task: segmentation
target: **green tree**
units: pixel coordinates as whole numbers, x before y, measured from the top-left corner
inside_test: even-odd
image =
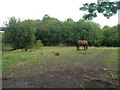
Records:
[[[54,18],[49,17],[51,16],[45,15],[43,19],[43,20],[38,22],[38,25],[36,29],[37,29],[35,36],[36,36],[38,40],[42,40],[43,44],[46,45],[58,45],[62,40],[62,35],[61,37],[62,33],[61,35],[62,29],[62,23],[58,20]]]
[[[102,43],[103,46],[118,46],[118,26],[111,27],[107,26],[105,26],[102,30],[103,34],[103,38]]]
[[[22,21],[18,20],[14,17],[13,17],[9,19],[9,24],[8,22],[7,27],[4,33],[4,37],[5,43],[7,43],[13,46],[14,49],[28,48],[29,47],[32,45],[35,39],[34,35],[36,30],[34,30],[36,29],[32,27],[32,24],[29,20],[27,21],[20,22]]]
[[[96,46],[100,46],[101,44],[102,36],[103,38],[102,32],[100,28],[100,25],[93,22],[88,22],[89,26],[89,30],[90,28],[88,36],[88,40],[92,45]]]
[[[76,22],[75,22],[70,18],[66,20],[63,25],[63,29],[62,36],[63,34],[65,44],[70,45],[74,45],[75,44],[77,40],[76,35],[77,37],[76,32],[76,27],[77,29],[76,25],[77,26]]]
[[[100,46],[101,42],[100,42],[102,35],[102,31],[101,33],[100,27],[99,25],[93,22],[89,22],[81,19],[80,20],[76,22],[71,19],[67,19],[64,23],[63,29],[64,35],[64,40],[67,45],[75,45],[77,40],[85,40],[89,41],[90,46],[91,45]]]
[[[80,8],[80,10],[86,11],[89,13],[87,14],[86,14],[82,17],[85,19],[91,20],[92,19],[95,17],[97,17],[97,13],[102,13],[105,17],[109,18],[118,12],[116,11],[120,9],[120,1],[117,2],[102,2],[92,3],[88,4],[88,3],[83,4],[83,7]]]
[[[94,22],[82,20],[82,19],[78,21],[77,24],[78,25],[77,28],[77,37],[82,40],[86,40],[90,43],[88,44],[91,45],[100,46],[100,40],[102,39],[99,39],[103,36],[102,35],[99,24],[94,23]]]

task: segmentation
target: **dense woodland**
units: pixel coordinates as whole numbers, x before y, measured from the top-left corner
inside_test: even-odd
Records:
[[[112,27],[108,26],[104,26],[103,28],[98,24],[91,21],[86,20],[82,19],[76,22],[70,18],[64,21],[61,21],[55,18],[45,15],[42,20],[27,20],[21,21],[19,18],[18,20],[14,17],[10,18],[8,23],[6,23],[6,28],[3,37],[3,43],[7,43],[11,45],[16,49],[20,48],[24,48],[29,47],[37,43],[41,43],[46,46],[54,46],[58,45],[69,46],[75,46],[77,40],[86,40],[88,41],[90,46],[115,46],[115,47],[119,46],[118,41],[120,41],[120,40],[118,37],[118,33],[120,30],[120,25],[117,25]]]

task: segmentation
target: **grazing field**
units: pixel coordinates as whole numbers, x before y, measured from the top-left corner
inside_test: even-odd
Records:
[[[89,49],[84,51],[82,47],[82,50],[77,52],[75,47],[39,47],[37,48],[30,49],[26,52],[22,52],[20,49],[12,51],[3,51],[2,63],[3,69],[3,88],[16,88],[14,87],[21,88],[28,88],[26,87],[33,88],[83,88],[106,88],[106,87],[110,88],[114,88],[118,86],[118,74],[117,76],[118,70],[118,48],[112,47],[89,47]]]

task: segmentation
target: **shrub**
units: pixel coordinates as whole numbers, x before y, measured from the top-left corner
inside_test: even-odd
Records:
[[[22,21],[15,19],[13,16],[11,19],[10,17],[9,24],[8,22],[7,27],[4,33],[4,42],[9,44],[13,46],[12,47],[15,49],[28,48],[29,48],[33,45],[35,38],[35,36],[34,36],[36,29],[35,31],[35,27],[34,29],[29,21],[25,21],[21,22]]]
[[[36,40],[35,45],[36,46],[43,46],[43,44],[41,40]]]

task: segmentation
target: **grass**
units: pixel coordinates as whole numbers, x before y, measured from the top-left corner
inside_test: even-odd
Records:
[[[64,81],[62,81],[61,77],[64,77],[65,82],[70,83],[74,83],[75,80],[78,84],[82,84],[78,81],[84,82],[84,85],[86,81],[85,76],[85,75],[89,76],[92,79],[96,78],[100,80],[104,80],[108,82],[112,81],[115,84],[114,79],[117,79],[118,63],[118,48],[114,47],[89,47],[89,49],[84,51],[82,47],[81,50],[82,51],[76,51],[76,47],[62,47],[56,46],[58,47],[35,47],[31,49],[30,49],[26,52],[22,52],[22,50],[20,49],[12,51],[7,50],[3,51],[2,65],[3,69],[3,78],[7,78],[8,80],[11,78],[18,80],[16,79],[22,79],[27,80],[29,79],[28,83],[32,82],[30,81],[34,79],[35,79],[36,81],[33,84],[41,83],[42,84],[41,82],[36,82],[39,81],[41,81],[41,79],[49,86],[54,86],[55,88],[55,84],[62,82],[64,83]],[[73,81],[70,81],[69,81],[68,77],[70,76],[72,79]],[[55,53],[59,53],[58,57],[57,55],[56,57]],[[11,81],[9,83],[13,82],[15,81]],[[50,78],[53,76],[53,79]],[[82,81],[80,80],[82,77]],[[17,81],[21,84],[19,81],[19,80]],[[38,79],[40,80],[37,80],[36,79],[37,78]],[[7,49],[9,49],[8,46]]]
[[[82,50],[79,52],[77,52],[75,47],[41,47],[37,49],[34,49],[36,48],[31,49],[26,52],[21,52],[23,51],[19,49],[14,51],[7,51],[3,52],[2,62],[3,70],[7,70],[11,69],[15,67],[19,67],[20,65],[24,66],[28,66],[34,63],[36,63],[42,61],[51,61],[52,59],[52,61],[62,58],[60,59],[68,58],[66,59],[73,58],[80,58],[84,60],[84,59],[89,60],[97,60],[107,64],[113,65],[113,66],[117,65],[118,61],[117,62],[118,58],[118,50],[117,48],[113,48],[112,46],[112,48],[102,47],[103,48],[93,47],[90,48],[86,51]],[[60,55],[55,57],[54,52],[56,52],[60,53]],[[99,55],[103,53],[101,52],[103,52],[106,51],[103,56],[101,56]],[[85,56],[86,52],[88,53],[86,58],[86,56]]]

